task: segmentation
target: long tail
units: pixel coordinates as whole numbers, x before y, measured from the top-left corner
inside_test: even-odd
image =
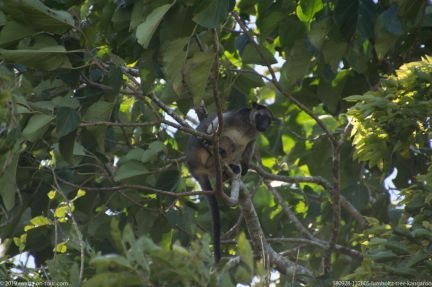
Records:
[[[221,247],[220,236],[221,238],[220,229],[221,229],[220,214],[218,203],[215,195],[209,195],[207,196],[212,218],[212,222],[213,244],[213,250],[216,264],[220,261],[221,257]],[[208,191],[212,189],[210,182],[208,178],[203,178],[201,184],[201,188]]]

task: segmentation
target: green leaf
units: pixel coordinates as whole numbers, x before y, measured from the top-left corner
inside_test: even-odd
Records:
[[[310,60],[312,59],[312,54],[308,51],[303,42],[304,41],[298,41],[294,46],[289,52],[286,61],[281,69],[281,80],[286,82],[290,85],[294,84],[301,79],[308,73],[310,64]]]
[[[119,226],[119,220],[115,217],[113,217],[111,221],[110,228],[111,238],[117,251],[123,255],[126,255],[127,253],[126,247],[125,246],[122,240],[122,237],[121,232]]]
[[[159,25],[162,19],[168,10],[174,5],[175,1],[172,3],[163,5],[155,9],[146,17],[145,21],[138,26],[136,32],[136,37],[138,41],[144,48],[148,48],[151,39],[156,29]]]
[[[120,272],[110,271],[98,273],[83,283],[82,287],[105,287],[128,286],[143,286],[143,280],[129,270],[130,271]],[[99,258],[95,258],[99,264],[104,259],[107,265],[109,262],[113,263],[113,266],[121,266],[122,263],[127,263],[123,259],[119,259],[111,258],[103,259]],[[105,255],[106,257],[110,256],[112,257],[116,255]],[[92,263],[92,261],[89,262]]]
[[[7,22],[6,16],[3,11],[0,10],[0,27],[4,26]]]
[[[388,241],[384,244],[386,248],[396,253],[397,254],[403,255],[407,255],[411,253],[410,252],[408,248],[401,242],[392,241]]]
[[[217,27],[226,21],[230,7],[230,0],[211,0],[207,7],[200,11],[193,17],[193,21],[202,26],[209,29]]]
[[[187,54],[185,47],[190,38],[186,37],[174,40],[168,43],[165,43],[162,51],[163,63],[163,68],[168,80],[172,83],[173,89],[177,95],[181,95],[183,89],[182,78],[182,74],[181,72],[185,63]]]
[[[89,107],[82,120],[89,121],[107,121],[110,119],[111,115],[114,105],[114,103],[103,101],[98,101]],[[103,151],[104,149],[106,134],[107,127],[103,126],[95,126],[93,127],[87,127],[86,129],[91,132],[95,139],[100,150]]]
[[[54,97],[56,98],[52,99],[52,103],[56,106],[54,107],[68,107],[73,109],[76,110],[79,108],[80,108],[80,102],[75,98],[73,98],[69,96],[64,96],[66,97]]]
[[[238,249],[241,260],[246,264],[250,272],[253,272],[254,268],[253,252],[250,244],[246,237],[245,233],[242,232],[239,237],[238,242]]]
[[[333,72],[337,72],[340,63],[347,50],[348,46],[346,42],[342,42],[329,40],[325,42],[322,52],[323,52],[325,63],[329,64],[332,69]]]
[[[72,163],[74,149],[75,143],[76,134],[76,130],[74,130],[74,131],[67,134],[68,135],[62,136],[59,140],[59,149],[60,153],[65,160],[70,163]]]
[[[280,41],[284,48],[288,50],[292,48],[296,42],[300,41],[301,39],[305,37],[306,33],[306,28],[304,24],[294,15],[285,16],[284,20],[279,23]]]
[[[356,30],[357,23],[359,12],[359,0],[336,0],[335,14],[334,12],[336,22],[339,27],[339,29],[345,37],[346,39],[350,39]]]
[[[74,109],[67,107],[61,107],[57,109],[56,123],[57,133],[57,134],[60,138],[74,131],[79,127],[80,121],[80,116]]]
[[[309,33],[308,34],[308,38],[314,47],[320,50],[321,50],[323,45],[325,41],[328,37],[327,36],[332,27],[331,22],[329,17],[328,17],[314,21],[311,25],[311,28]]]
[[[9,211],[14,207],[15,203],[15,196],[17,191],[16,172],[18,163],[19,155],[15,154],[6,153],[0,157],[0,161],[4,167],[3,166],[2,172],[0,175],[0,194],[4,207]],[[6,166],[5,163],[9,163]]]
[[[34,34],[36,32],[35,31],[32,26],[22,24],[14,21],[11,21],[6,23],[6,24],[3,28],[0,33],[0,46],[5,46],[27,37]]]
[[[20,49],[14,50],[0,49],[0,56],[6,60],[12,62],[26,65],[33,68],[38,69],[45,71],[51,71],[60,68],[71,68],[72,66],[66,54],[68,53],[64,47],[65,46],[58,45],[54,46],[50,46],[40,47],[36,49]]]
[[[32,27],[41,30],[54,33],[62,33],[74,26],[74,21],[72,15],[65,11],[60,11],[51,9],[38,0],[4,0],[5,5],[5,9],[16,21],[26,24],[31,23]]]
[[[268,50],[260,46],[258,46],[259,52],[257,50],[253,45],[249,43],[244,48],[241,53],[242,62],[245,64],[258,64],[260,65],[273,64],[277,63],[277,61],[274,57],[272,53]]]
[[[157,154],[162,151],[165,150],[165,145],[160,141],[155,141],[150,144],[147,150],[144,151],[141,156],[140,161],[144,163],[149,161],[156,157]]]
[[[28,122],[26,126],[22,132],[22,135],[23,139],[28,140],[32,142],[34,142],[40,138],[41,138],[44,133],[45,133],[54,117],[49,115],[43,114],[36,114],[31,117]]]
[[[99,270],[107,270],[111,268],[132,269],[134,269],[133,268],[125,257],[115,254],[108,254],[104,255],[101,255],[94,258],[90,260],[89,264],[95,267]]]
[[[187,86],[191,92],[194,102],[194,106],[199,106],[204,95],[207,86],[209,75],[213,65],[214,59],[214,54],[207,52],[195,52],[191,58],[187,60],[184,69],[184,78]]]
[[[403,32],[402,25],[399,19],[398,14],[398,9],[396,5],[392,5],[390,8],[385,11],[379,16],[378,21],[383,24],[383,26],[388,32],[398,36],[402,35]]]
[[[235,280],[239,283],[247,285],[251,282],[252,278],[252,274],[244,267],[242,266],[238,266],[235,273]]]
[[[298,17],[302,22],[309,23],[311,22],[316,13],[323,9],[324,6],[322,0],[300,0],[298,6],[297,4],[296,12]]]
[[[148,172],[148,171],[145,165],[140,162],[136,161],[128,161],[120,166],[120,167],[117,171],[114,178],[115,181],[120,181],[144,174]]]
[[[397,10],[396,6],[392,6],[385,11],[378,17],[377,22],[375,26],[375,49],[378,57],[381,61],[386,55],[394,46],[398,38],[402,33],[402,29],[400,21],[397,15]]]
[[[67,214],[69,211],[69,207],[66,205],[61,205],[56,208],[54,213],[54,217],[59,218],[64,218]]]
[[[388,262],[393,260],[397,258],[398,256],[394,253],[391,251],[380,251],[370,254],[369,256],[371,259],[379,263]]]

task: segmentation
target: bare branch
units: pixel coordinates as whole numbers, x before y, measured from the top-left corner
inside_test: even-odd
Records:
[[[242,211],[251,241],[256,254],[262,254],[264,258],[269,257],[270,263],[276,265],[279,272],[286,274],[300,274],[312,276],[312,272],[303,266],[297,264],[281,256],[270,246],[265,237],[254,206],[246,188],[243,184],[242,186],[239,201],[239,205]]]
[[[220,95],[218,86],[219,70],[219,41],[217,32],[214,28],[212,31],[213,35],[213,48],[214,56],[213,75],[211,79],[212,80],[213,94],[215,102],[217,114],[218,124],[216,132],[213,135],[213,141],[212,139],[213,147],[213,155],[215,162],[216,175],[215,194],[220,197],[224,196],[223,195],[222,180],[222,168],[219,151],[219,142],[224,126],[222,109]]]
[[[328,249],[328,242],[321,240],[317,239],[297,238],[267,238],[268,243],[269,242],[276,243],[302,243],[319,247],[323,249]],[[340,252],[357,258],[363,258],[363,257],[362,253],[354,249],[349,248],[338,244],[335,245],[335,250],[336,250]]]
[[[130,189],[143,191],[149,193],[171,196],[178,198],[187,196],[206,195],[215,194],[211,191],[203,191],[181,192],[179,193],[162,190],[146,186],[139,185],[135,185],[127,184],[119,186],[103,187],[91,187],[78,185],[70,182],[58,177],[59,181],[65,184],[73,187],[79,189],[79,188],[88,191],[99,191],[103,192],[112,191],[121,191]]]
[[[268,172],[261,166],[251,162],[250,167],[263,177],[271,180],[275,180],[284,182],[289,183],[312,183],[320,185],[327,190],[330,190],[334,187],[327,180],[321,177],[317,176],[286,176],[273,174]],[[367,228],[368,224],[359,211],[342,195],[340,195],[340,201],[341,207],[345,209],[361,226],[363,228]]]
[[[263,177],[268,179],[280,181],[288,183],[312,183],[320,185],[327,189],[328,189],[332,188],[332,185],[325,179],[319,176],[286,176],[273,174],[268,172],[260,165],[258,165],[254,163],[250,163],[250,168],[256,171],[257,173]]]
[[[297,229],[310,239],[314,239],[314,237],[303,225],[289,206],[287,205],[282,197],[276,189],[271,186],[269,181],[265,181],[266,184],[268,188],[274,196],[275,197],[277,202],[282,208],[285,214],[289,219],[295,225]]]
[[[127,123],[116,122],[100,121],[82,121],[80,124],[81,127],[94,126],[104,126],[123,127],[140,127],[153,126],[159,124],[163,123],[162,122],[158,120],[154,121],[143,122]]]

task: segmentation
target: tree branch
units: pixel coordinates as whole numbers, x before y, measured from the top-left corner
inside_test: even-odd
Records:
[[[277,202],[282,208],[285,214],[288,218],[296,227],[296,228],[308,238],[310,239],[314,239],[314,237],[303,225],[292,210],[285,202],[285,201],[282,197],[276,190],[276,189],[271,186],[269,181],[265,181],[266,184],[268,188],[274,196],[275,197]]]
[[[218,124],[216,132],[213,134],[213,138],[212,142],[213,144],[213,155],[215,162],[216,175],[215,194],[221,198],[223,193],[222,182],[222,168],[220,156],[219,151],[219,142],[224,126],[223,116],[221,102],[218,85],[219,71],[219,41],[217,32],[214,28],[212,31],[213,37],[213,45],[214,59],[213,72],[213,76],[211,77],[213,90],[213,94],[215,102],[217,114]]]
[[[242,184],[239,200],[239,205],[243,214],[248,231],[255,253],[263,256],[263,258],[269,258],[271,264],[274,264],[280,273],[289,274],[300,274],[312,276],[312,272],[305,267],[297,264],[281,256],[270,246],[265,237],[254,206],[248,193],[246,187]]]
[[[114,191],[120,191],[128,189],[133,189],[143,191],[149,193],[153,193],[157,194],[170,196],[174,197],[179,198],[187,196],[206,195],[215,194],[211,191],[200,191],[184,192],[176,193],[145,186],[139,185],[135,185],[127,184],[118,186],[104,187],[91,187],[75,184],[58,177],[59,181],[65,184],[78,189],[82,189],[88,191],[99,191],[103,192]]]
[[[261,166],[254,163],[250,163],[250,168],[254,170],[261,176],[268,179],[280,181],[288,183],[312,183],[320,185],[327,190],[331,190],[333,188],[331,184],[325,179],[321,177],[317,176],[288,176],[273,174],[268,172]],[[363,228],[367,228],[368,224],[359,211],[342,195],[340,195],[340,201],[341,207],[345,209],[360,225]]]
[[[321,240],[317,239],[297,238],[267,238],[268,243],[269,242],[276,243],[285,243],[283,242],[292,243],[302,243],[319,247],[323,249],[328,249],[328,242]],[[363,258],[363,254],[360,252],[354,249],[349,248],[338,244],[335,245],[335,250],[340,251],[340,252],[360,259]]]

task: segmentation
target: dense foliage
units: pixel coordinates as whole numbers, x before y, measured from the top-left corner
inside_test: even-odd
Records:
[[[239,283],[263,286],[331,285],[333,280],[428,280],[432,271],[432,182],[430,113],[432,106],[432,30],[432,6],[426,0],[277,0],[273,1],[235,0],[2,0],[0,6],[0,278],[34,282],[47,281],[66,281],[75,286],[234,286]],[[184,164],[184,151],[199,117],[249,105],[254,101],[266,104],[278,119],[266,133],[259,137],[256,152],[238,203],[231,207],[221,202],[223,242],[223,259],[219,267],[213,265],[210,236],[211,222],[207,204]],[[26,255],[35,260],[35,265],[18,266],[16,258]]]

